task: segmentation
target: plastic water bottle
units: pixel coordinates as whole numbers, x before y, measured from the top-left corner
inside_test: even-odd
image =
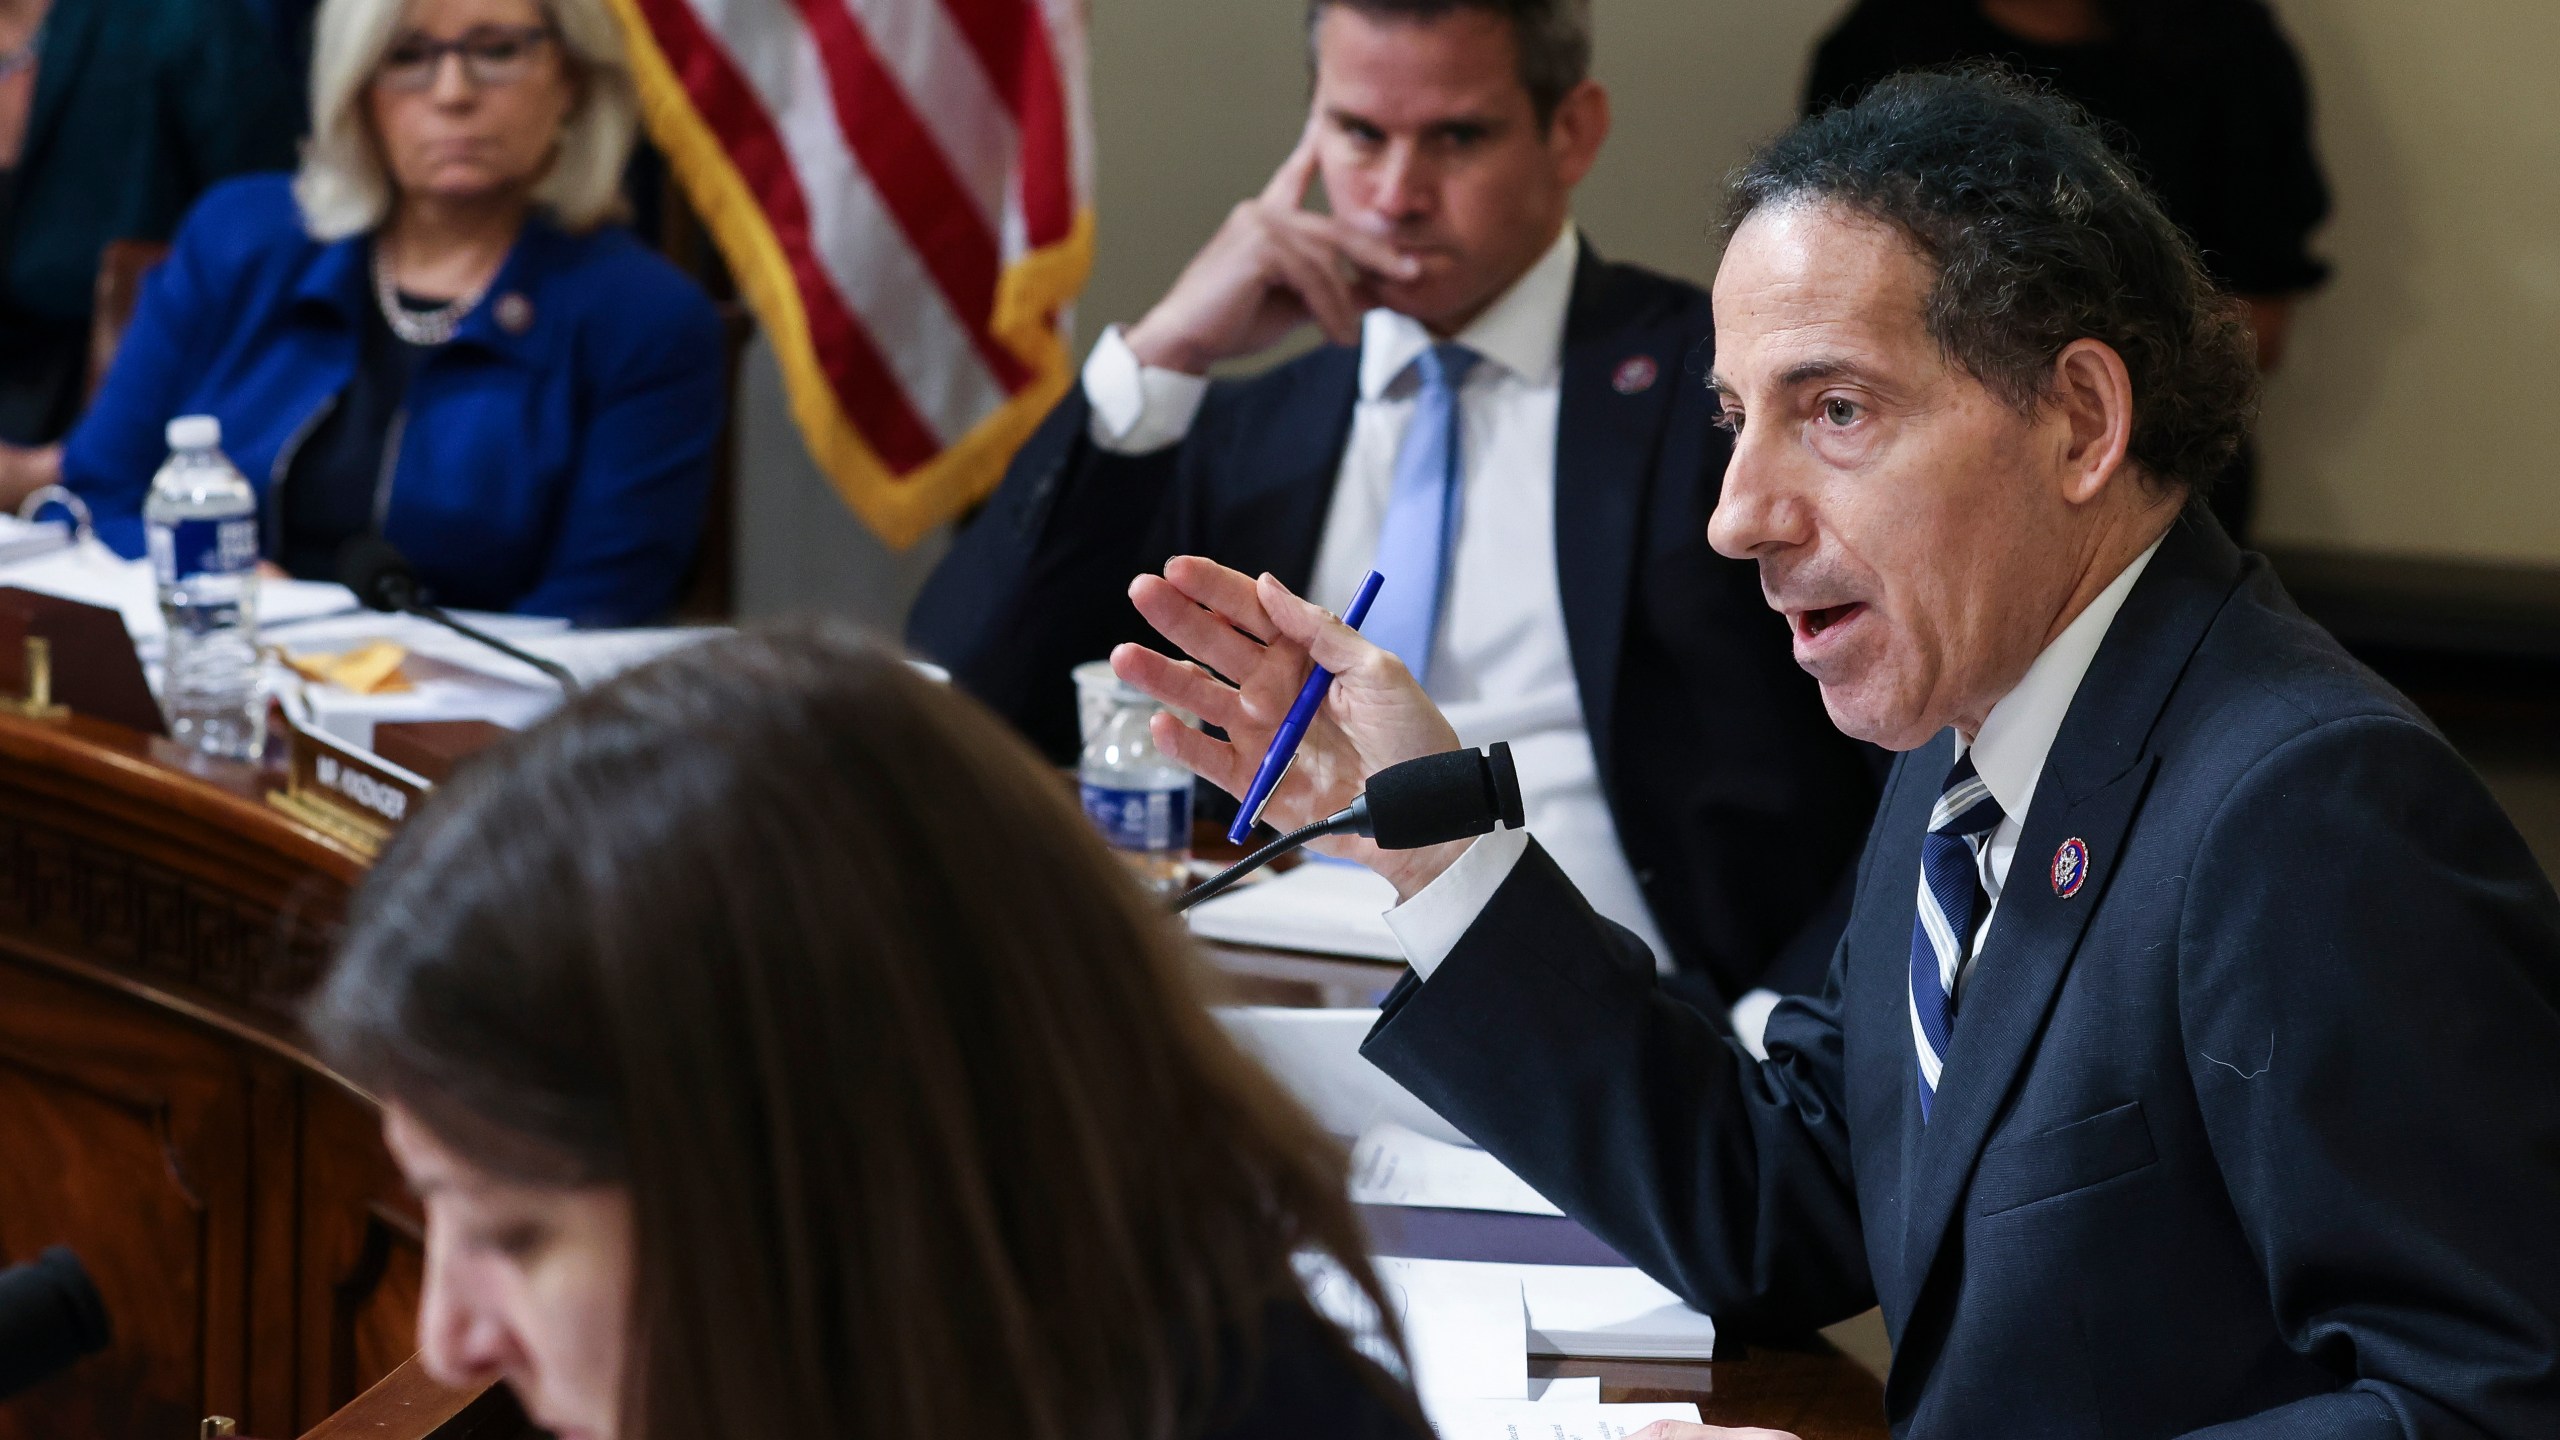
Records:
[[[163,702],[173,739],[209,754],[241,759],[257,759],[265,740],[265,710],[259,679],[256,614],[259,550],[255,492],[221,451],[220,422],[213,416],[191,415],[170,420],[165,433],[172,454],[156,474],[144,510],[147,543],[165,626]]]
[[[1115,696],[1113,707],[1082,750],[1079,772],[1083,808],[1108,845],[1122,856],[1148,889],[1163,896],[1185,888],[1190,851],[1192,779],[1188,770],[1156,749],[1149,732],[1149,718],[1164,707],[1142,693],[1122,685]]]

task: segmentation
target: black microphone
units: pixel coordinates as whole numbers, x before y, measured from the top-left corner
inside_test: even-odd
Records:
[[[0,1272],[0,1400],[7,1399],[61,1372],[83,1356],[105,1348],[112,1337],[104,1303],[82,1264],[69,1248],[53,1245],[34,1260]]]
[[[368,533],[349,540],[338,552],[337,578],[365,606],[380,611],[410,614],[422,618],[541,671],[573,696],[581,687],[567,667],[528,652],[457,619],[432,603],[405,555],[381,535]]]
[[[1334,815],[1279,837],[1183,895],[1173,907],[1176,914],[1218,894],[1280,856],[1325,836],[1352,834],[1373,838],[1382,849],[1415,849],[1488,833],[1498,827],[1516,829],[1524,823],[1523,801],[1509,744],[1496,742],[1488,751],[1461,750],[1404,761],[1370,776],[1364,795]]]

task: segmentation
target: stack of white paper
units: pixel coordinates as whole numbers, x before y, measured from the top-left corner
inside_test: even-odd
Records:
[[[1388,1120],[1372,1126],[1354,1146],[1351,1168],[1351,1197],[1355,1202],[1554,1216],[1564,1213],[1485,1151],[1428,1137]]]
[[[153,573],[147,560],[122,558],[94,539],[0,564],[0,583],[118,611],[137,646],[157,642],[164,630]],[[333,583],[264,578],[259,583],[259,617],[262,628],[284,626],[317,616],[359,609],[351,592]]]
[[[1704,1360],[1712,1358],[1715,1332],[1711,1318],[1687,1307],[1668,1289],[1632,1267],[1543,1265],[1490,1262],[1397,1259],[1380,1263],[1396,1265],[1402,1274],[1426,1273],[1448,1287],[1505,1285],[1521,1297],[1526,1316],[1528,1353],[1559,1357]]]
[[[1521,1421],[1516,1407],[1535,1404],[1539,1428],[1515,1433],[1546,1440],[1561,1436],[1613,1440],[1656,1419],[1697,1419],[1693,1407],[1652,1408],[1599,1404],[1596,1380],[1555,1381],[1534,1390],[1525,1370],[1530,1353],[1556,1354],[1559,1339],[1570,1343],[1570,1354],[1587,1357],[1706,1358],[1712,1349],[1712,1325],[1632,1270],[1382,1258],[1375,1261],[1381,1285],[1405,1335],[1415,1393],[1444,1440],[1512,1440],[1503,1426]],[[1338,1266],[1313,1258],[1300,1265],[1311,1301],[1355,1338],[1377,1334],[1373,1311]],[[1656,1300],[1667,1301],[1679,1318],[1658,1315]]]
[[[1675,1294],[1637,1269],[1621,1266],[1520,1265],[1487,1267],[1517,1272],[1526,1304],[1530,1353],[1557,1356],[1703,1360],[1712,1358],[1715,1339],[1713,1319],[1685,1305]]]
[[[1312,858],[1284,874],[1236,888],[1187,912],[1192,930],[1202,937],[1232,943],[1399,962],[1403,955],[1383,915],[1397,903],[1393,885],[1361,866]]]
[[[391,640],[412,652],[403,667],[414,688],[404,693],[359,696],[327,685],[305,684],[281,671],[271,677],[281,689],[300,698],[287,701],[296,718],[357,747],[371,749],[373,727],[386,722],[479,719],[519,730],[556,709],[563,697],[558,683],[542,672],[428,621],[411,616],[364,612],[298,624],[278,640],[298,651],[336,651],[374,640]],[[557,618],[464,613],[459,618],[518,647],[562,665],[589,686],[682,646],[732,633],[718,627],[575,632]]]
[[[1252,1006],[1220,1008],[1216,1013],[1236,1041],[1265,1066],[1329,1134],[1350,1140],[1384,1121],[1453,1146],[1466,1144],[1466,1137],[1359,1053],[1360,1045],[1379,1019],[1378,1010]]]
[[[1694,1404],[1566,1404],[1520,1401],[1463,1401],[1450,1404],[1430,1417],[1441,1440],[1622,1440],[1660,1419],[1698,1423],[1700,1415]]]
[[[10,514],[0,513],[0,565],[64,548],[72,542],[70,524],[62,521],[27,521]]]

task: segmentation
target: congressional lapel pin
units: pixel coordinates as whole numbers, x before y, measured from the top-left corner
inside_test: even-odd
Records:
[[[528,332],[534,323],[534,309],[529,299],[520,293],[510,291],[498,297],[494,306],[494,318],[499,327],[509,335],[520,336]]]
[[[2089,850],[2083,839],[2075,837],[2065,841],[2056,852],[2051,866],[2051,884],[2056,897],[2068,899],[2077,894],[2087,877],[2089,866]]]
[[[1650,356],[1636,355],[1626,359],[1616,368],[1612,380],[1613,388],[1622,395],[1633,396],[1651,388],[1658,376],[1658,366]]]

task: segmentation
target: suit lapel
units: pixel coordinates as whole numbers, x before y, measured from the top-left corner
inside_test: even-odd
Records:
[[[1238,485],[1210,533],[1222,542],[1211,552],[1249,574],[1267,569],[1293,590],[1303,594],[1312,576],[1358,398],[1359,350],[1355,347],[1328,347],[1305,358],[1292,390],[1267,423],[1254,428],[1255,441],[1243,460],[1244,484]]]
[[[1906,1305],[1916,1303],[1965,1195],[1976,1162],[2030,1057],[2085,933],[2108,897],[2125,839],[2159,761],[2147,739],[2178,678],[2239,576],[2238,554],[2208,518],[2177,523],[2119,613],[2072,702],[2042,774],[1980,959],[1966,985],[1931,1118],[1917,1137],[1906,1189]],[[2067,897],[2055,882],[2053,865],[2065,842],[2077,840],[2087,873]]]
[[[1599,768],[1604,778],[1612,774],[1612,713],[1645,492],[1680,370],[1677,337],[1635,326],[1634,299],[1585,241],[1578,259],[1562,348],[1554,491],[1557,569],[1570,654]],[[1622,373],[1645,382],[1620,387]]]

